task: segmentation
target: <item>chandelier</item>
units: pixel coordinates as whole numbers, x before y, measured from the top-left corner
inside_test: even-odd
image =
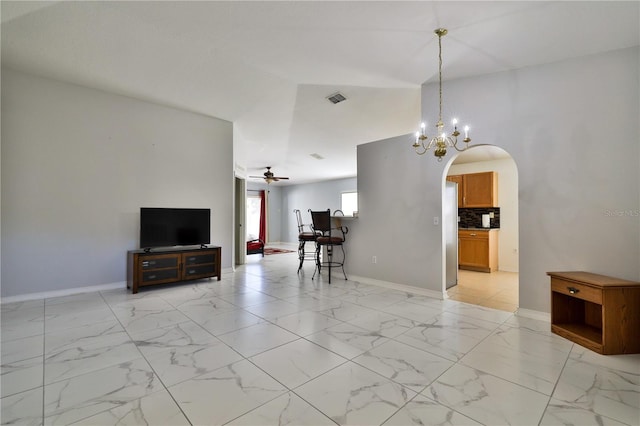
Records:
[[[447,147],[451,147],[461,152],[467,149],[471,140],[469,137],[469,126],[464,126],[464,138],[462,141],[465,146],[458,146],[458,137],[460,133],[457,128],[458,121],[455,117],[452,121],[453,131],[448,137],[444,131],[444,124],[442,120],[442,54],[441,39],[449,32],[444,28],[438,28],[433,32],[438,36],[439,52],[439,118],[436,124],[437,131],[435,136],[429,138],[425,133],[426,127],[425,123],[421,123],[421,130],[416,133],[416,138],[413,147],[418,155],[423,155],[433,147],[434,156],[436,156],[440,162],[447,152]]]

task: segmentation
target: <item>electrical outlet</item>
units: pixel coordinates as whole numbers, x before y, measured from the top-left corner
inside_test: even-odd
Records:
[[[373,264],[377,264],[377,256],[372,256],[372,262]]]

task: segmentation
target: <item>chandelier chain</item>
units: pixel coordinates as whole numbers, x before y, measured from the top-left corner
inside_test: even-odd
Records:
[[[439,122],[442,122],[442,52],[441,43],[442,35],[438,34],[439,50]]]

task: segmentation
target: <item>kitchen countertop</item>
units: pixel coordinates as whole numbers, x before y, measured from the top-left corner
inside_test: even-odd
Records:
[[[491,228],[473,227],[460,227],[457,229],[462,230],[467,230],[484,231],[498,230],[501,228]]]

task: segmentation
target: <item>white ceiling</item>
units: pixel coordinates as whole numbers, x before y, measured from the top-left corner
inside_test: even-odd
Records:
[[[420,84],[437,80],[437,38],[432,31],[440,26],[450,29],[443,41],[443,73],[446,80],[528,66],[639,45],[639,2],[533,2],[327,1],[249,2],[245,1],[29,2],[1,1],[2,64],[11,68],[233,121],[237,162],[249,175],[262,174],[264,166],[272,166],[275,174],[292,178],[285,185],[356,175],[356,145],[414,132],[420,119]],[[340,90],[349,100],[334,106],[325,98]],[[321,161],[310,156],[315,153],[325,158]]]

